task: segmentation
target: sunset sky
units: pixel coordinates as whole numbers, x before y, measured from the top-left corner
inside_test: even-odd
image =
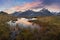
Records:
[[[0,0],[0,11],[10,12],[17,11],[22,11],[30,9],[37,10],[41,9],[42,8],[46,8],[50,10],[51,11],[52,11],[56,12],[57,10],[57,12],[60,11],[60,0]]]

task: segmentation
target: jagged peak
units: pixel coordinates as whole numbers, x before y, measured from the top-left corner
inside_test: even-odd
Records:
[[[26,10],[26,12],[35,12],[31,10],[30,10]]]
[[[47,9],[45,8],[41,8],[43,9],[39,11],[41,12],[45,12],[46,11],[51,12]]]

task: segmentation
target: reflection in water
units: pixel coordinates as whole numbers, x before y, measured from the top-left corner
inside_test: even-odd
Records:
[[[21,24],[25,26],[31,25],[33,23],[28,22],[28,19],[22,18],[21,19],[17,19],[19,20],[15,22],[18,24]]]
[[[14,22],[10,21],[8,23],[11,27],[15,27],[17,25],[20,27],[25,27],[25,28],[29,27],[34,28],[34,27],[38,28],[39,26],[36,24],[31,23],[33,22],[29,22],[29,20],[37,20],[34,18],[30,19],[22,18],[17,18],[17,21]]]
[[[38,28],[39,30],[39,26],[36,24],[31,23],[33,22],[29,22],[29,20],[36,20],[34,18],[32,19],[21,18],[19,19],[18,17],[17,21],[15,21],[13,22],[12,20],[8,22],[7,22],[10,26],[11,29],[10,40],[15,40],[17,35],[18,35],[20,31],[18,29],[17,25],[21,28],[30,28],[28,27],[33,28]]]

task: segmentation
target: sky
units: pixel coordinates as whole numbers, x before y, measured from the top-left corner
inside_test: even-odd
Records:
[[[24,11],[29,9],[37,11],[39,11],[39,9],[44,8],[45,8],[51,11],[58,12],[60,11],[60,0],[0,0],[0,11],[4,11],[10,13],[16,11]]]

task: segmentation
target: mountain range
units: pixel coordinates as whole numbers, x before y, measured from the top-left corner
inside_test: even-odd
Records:
[[[52,16],[53,14],[47,9],[43,9],[38,12],[32,11],[33,10],[28,10],[24,12],[15,12],[11,14],[11,15],[19,17],[31,17],[42,16]]]
[[[43,8],[43,9],[37,12],[30,10],[29,10],[22,12],[15,12],[11,14],[8,15],[10,15],[18,17],[32,17],[43,16],[60,16],[60,12],[58,13],[51,12],[47,9]],[[6,13],[2,11],[3,12],[0,12],[0,15],[2,13],[3,14],[8,14]]]

